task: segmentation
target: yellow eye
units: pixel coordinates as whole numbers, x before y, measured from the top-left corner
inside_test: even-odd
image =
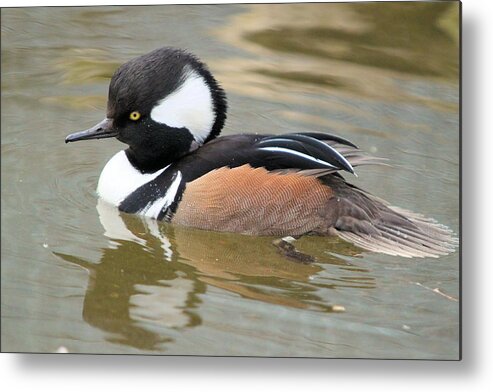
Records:
[[[138,111],[133,111],[129,116],[130,120],[136,121],[140,119],[141,115]]]

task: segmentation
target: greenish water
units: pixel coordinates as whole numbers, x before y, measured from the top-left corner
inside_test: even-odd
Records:
[[[365,253],[338,239],[310,237],[299,239],[296,248],[317,258],[317,264],[297,264],[282,257],[271,244],[273,239],[192,230],[126,216],[99,204],[95,192],[98,176],[107,160],[123,146],[113,139],[64,145],[65,134],[91,126],[104,116],[108,81],[115,67],[130,58],[166,44],[190,49],[206,62],[228,93],[230,109],[225,133],[258,132],[328,131],[346,137],[371,153],[389,158],[394,167],[364,167],[350,181],[397,205],[432,217],[459,233],[459,152],[458,3],[399,3],[122,7],[2,9],[1,186],[1,342],[3,351],[55,352],[62,346],[70,352],[123,353],[457,359],[459,354],[459,253],[436,259],[408,259]]]

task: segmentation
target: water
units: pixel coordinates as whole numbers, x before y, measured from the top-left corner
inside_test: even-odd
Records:
[[[459,233],[458,4],[437,3],[254,5],[2,9],[1,228],[2,351],[56,352],[62,346],[70,352],[180,354],[456,359],[459,354],[459,253],[436,259],[405,259],[363,252],[338,239],[309,237],[298,240],[296,248],[317,258],[317,264],[305,265],[286,260],[273,248],[271,239],[186,229],[120,214],[97,202],[95,190],[99,173],[108,159],[123,146],[113,139],[64,145],[65,134],[94,125],[104,117],[108,80],[120,63],[160,46],[171,45],[190,49],[207,62],[228,93],[230,109],[225,133],[256,132],[330,131],[353,141],[371,153],[389,158],[394,167],[361,167],[352,182],[396,205],[431,216]]]

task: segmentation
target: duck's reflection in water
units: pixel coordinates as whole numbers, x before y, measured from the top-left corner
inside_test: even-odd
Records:
[[[89,324],[109,333],[108,340],[113,342],[147,350],[163,350],[163,344],[171,340],[175,330],[196,326],[202,322],[199,313],[201,298],[209,285],[235,293],[245,298],[283,306],[308,309],[324,312],[340,311],[344,304],[330,304],[330,298],[322,298],[317,292],[322,288],[350,287],[374,288],[374,280],[365,269],[352,266],[346,259],[359,253],[357,249],[339,240],[308,238],[295,241],[318,261],[310,264],[298,263],[288,259],[274,246],[272,237],[254,237],[235,234],[210,232],[164,224],[148,219],[119,213],[115,208],[99,201],[98,208],[100,220],[110,241],[108,247],[103,249],[100,263],[89,262],[73,255],[57,254],[65,260],[86,268],[89,272],[89,282],[84,302],[83,317]],[[348,277],[349,269],[355,277]],[[332,274],[327,269],[335,269]]]

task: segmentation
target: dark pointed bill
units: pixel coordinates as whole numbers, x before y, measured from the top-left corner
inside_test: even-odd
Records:
[[[66,143],[82,140],[98,139],[114,137],[117,136],[117,131],[113,129],[113,120],[106,118],[104,120],[92,127],[86,130],[73,133],[69,135],[64,139]]]

